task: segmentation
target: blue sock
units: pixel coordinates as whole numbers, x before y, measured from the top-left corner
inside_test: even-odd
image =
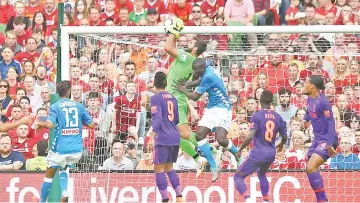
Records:
[[[48,178],[44,178],[44,180],[41,188],[40,203],[45,203],[49,195],[52,185],[52,179]]]
[[[211,166],[211,170],[216,170],[218,168],[214,158],[212,154],[211,148],[206,138],[198,142],[198,145],[200,150],[203,154],[207,160],[210,166]]]
[[[229,143],[227,147],[226,147],[230,153],[231,153],[235,156],[237,154],[238,150],[238,148],[233,144],[231,140],[229,140]]]
[[[235,186],[237,190],[241,195],[242,197],[243,195],[244,199],[246,199],[250,198],[250,194],[247,191],[247,186],[244,180],[244,177],[238,174],[235,174],[234,178]]]
[[[68,175],[66,171],[60,171],[59,174],[60,184],[61,192],[62,192],[66,191],[67,193],[68,185]]]

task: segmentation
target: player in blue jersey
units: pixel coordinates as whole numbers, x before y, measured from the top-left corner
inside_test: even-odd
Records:
[[[276,150],[281,151],[287,140],[286,125],[281,116],[270,108],[273,100],[273,96],[272,91],[264,90],[260,98],[260,104],[262,109],[251,116],[250,125],[250,130],[249,134],[245,139],[238,152],[236,157],[240,157],[241,153],[254,138],[254,145],[245,161],[239,166],[234,178],[236,188],[241,195],[246,199],[246,202],[251,202],[249,193],[247,191],[247,187],[244,179],[256,171],[260,182],[260,187],[264,202],[269,202],[268,194],[269,190],[269,183],[266,177],[266,173],[272,163],[275,159],[276,154]],[[275,148],[275,138],[279,132],[282,138],[280,143]]]
[[[89,114],[83,105],[79,103],[69,100],[71,87],[69,81],[62,81],[56,84],[56,90],[60,97],[60,100],[50,106],[48,121],[38,120],[38,128],[46,128],[48,129],[55,128],[55,137],[47,157],[47,168],[45,177],[41,189],[40,203],[46,202],[48,196],[51,188],[53,178],[57,170],[59,169],[60,183],[62,194],[62,198],[64,202],[68,202],[68,195],[67,191],[68,181],[68,175],[66,172],[67,167],[71,167],[79,161],[82,155],[83,150],[82,127],[84,125],[90,128],[94,128],[95,127]]]
[[[184,84],[179,84],[178,89],[186,95],[189,99],[197,101],[206,91],[208,94],[208,104],[204,114],[199,122],[196,134],[196,138],[200,151],[203,153],[211,167],[212,175],[212,181],[215,182],[218,178],[220,170],[212,154],[211,148],[206,138],[209,133],[216,127],[216,139],[219,145],[229,150],[234,156],[238,152],[237,148],[227,137],[231,125],[232,113],[232,105],[228,96],[226,88],[221,76],[212,66],[207,66],[205,58],[196,58],[192,64],[194,81],[200,78],[200,84],[196,87],[194,91],[187,89]]]
[[[305,122],[311,122],[313,129],[314,139],[308,153],[308,159],[306,171],[310,184],[315,193],[318,202],[327,202],[328,200],[325,193],[323,180],[319,172],[319,167],[330,157],[335,156],[336,152],[337,137],[335,129],[335,122],[330,103],[324,94],[319,91],[324,90],[325,86],[322,77],[319,75],[312,75],[306,79],[303,93],[309,96],[307,103],[308,108],[304,118]]]
[[[155,134],[154,147],[155,154],[154,161],[154,167],[156,183],[162,197],[162,202],[169,202],[167,187],[167,181],[165,173],[167,174],[171,184],[176,193],[177,202],[182,202],[182,191],[177,173],[173,169],[173,165],[177,160],[180,141],[180,134],[177,129],[177,125],[179,122],[179,118],[178,107],[176,98],[166,91],[165,88],[167,84],[166,75],[162,72],[156,72],[154,79],[154,86],[156,91],[155,95],[151,97],[150,103],[151,107],[152,129]]]

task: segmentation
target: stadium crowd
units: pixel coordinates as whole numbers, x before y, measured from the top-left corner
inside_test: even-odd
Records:
[[[302,119],[306,111],[307,96],[302,94],[303,83],[308,75],[321,74],[326,82],[325,94],[332,103],[339,141],[338,154],[323,167],[341,170],[360,169],[360,76],[360,34],[261,34],[237,34],[199,35],[215,53],[205,55],[221,73],[233,105],[233,122],[228,137],[239,147],[249,131],[250,116],[259,109],[259,98],[263,90],[271,90],[275,95],[274,108],[288,124],[288,147],[278,154],[271,169],[304,169],[310,142],[313,137],[311,126],[303,126]],[[153,94],[153,77],[157,71],[167,72],[173,59],[161,48],[165,45],[166,35],[126,35],[117,34],[113,43],[104,42],[85,36],[70,35],[70,75],[72,86],[72,100],[83,103],[97,126],[95,130],[84,129],[83,134],[85,152],[77,170],[96,170],[153,169],[152,148],[143,148],[144,139],[151,123],[149,111],[149,99]],[[335,3],[330,0],[207,0],[203,1],[169,0],[77,0],[65,2],[64,26],[148,26],[163,25],[165,20],[174,16],[182,19],[186,26],[253,26],[338,25],[360,25],[360,0],[339,0]],[[55,93],[55,82],[57,66],[57,37],[58,9],[56,0],[2,0],[0,8],[0,44],[1,48],[0,71],[0,123],[12,122],[26,115],[47,116],[50,103],[50,94]],[[11,164],[13,170],[44,170],[50,130],[37,129],[37,121],[30,125],[23,125],[2,134],[0,138],[0,170],[7,170]],[[223,169],[236,169],[238,164],[233,156],[219,147],[210,133],[209,138],[216,150],[216,159]],[[206,95],[197,102],[189,101],[189,122],[194,130],[206,107],[207,100]],[[188,154],[180,153],[175,169],[196,169],[196,163]],[[176,46],[183,49],[195,35],[181,35]],[[224,55],[228,51],[245,51],[243,55]],[[242,161],[246,156],[251,147],[242,152]]]

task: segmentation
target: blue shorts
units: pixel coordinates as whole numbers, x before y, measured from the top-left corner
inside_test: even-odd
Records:
[[[179,150],[179,146],[168,146],[158,145],[160,146],[155,146],[154,153],[154,164],[159,164],[172,163],[176,163],[178,155]]]
[[[273,162],[262,162],[254,160],[253,160],[248,157],[238,168],[237,173],[238,173],[242,176],[245,177],[252,174],[253,172],[257,171],[258,176],[262,176],[266,174],[272,163]]]
[[[329,157],[327,146],[326,142],[313,142],[309,149],[307,156],[309,161],[313,153],[317,154],[322,157],[324,161],[328,161],[327,160]]]

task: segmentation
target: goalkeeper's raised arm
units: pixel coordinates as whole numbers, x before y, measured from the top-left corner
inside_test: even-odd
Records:
[[[182,30],[184,26],[184,25],[183,21],[179,18],[173,18],[175,19],[170,19],[165,22],[164,28],[166,33],[169,34],[166,40],[166,43],[164,48],[167,53],[172,57],[176,59],[178,55],[178,50],[176,46],[176,39],[178,39]]]

